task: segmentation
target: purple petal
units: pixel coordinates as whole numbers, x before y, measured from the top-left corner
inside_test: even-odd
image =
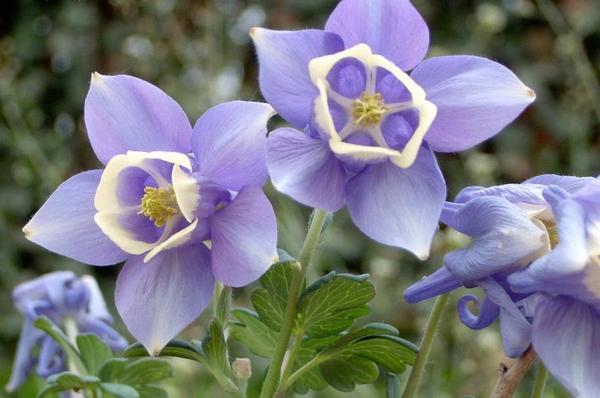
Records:
[[[214,280],[210,267],[209,251],[202,245],[194,245],[163,251],[144,264],[142,256],[137,256],[127,261],[118,278],[115,293],[116,306],[127,327],[134,337],[144,345],[150,354],[155,355],[172,339],[199,316],[210,302],[214,287]]]
[[[267,141],[267,162],[272,181],[277,190],[308,206],[323,209],[334,212],[344,206],[344,192],[346,173],[342,164],[331,151],[327,142],[312,138],[303,132],[289,128],[283,128],[273,131]]]
[[[251,185],[262,186],[266,180],[267,176],[265,153],[265,148],[267,129],[267,122],[274,113],[273,108],[267,104],[255,102],[234,101],[215,106],[207,111],[196,123],[193,130],[192,147],[198,163],[200,173],[230,190],[238,191],[245,185]]]
[[[511,288],[517,292],[528,293],[538,290],[553,294],[570,294],[579,295],[586,291],[582,287],[583,279],[589,258],[585,225],[585,215],[584,210],[575,200],[567,199],[559,203],[553,203],[553,210],[558,227],[560,242],[551,252],[535,261],[528,267],[522,271],[512,274],[508,278]]]
[[[592,177],[584,177],[566,176],[550,174],[546,174],[533,177],[523,182],[523,184],[537,184],[546,186],[555,185],[560,187],[568,192],[573,193],[577,192],[585,186],[592,181],[597,181],[597,179]]]
[[[482,329],[493,323],[498,317],[500,313],[500,309],[499,306],[486,297],[483,300],[479,309],[479,313],[476,315],[471,312],[469,308],[469,303],[479,304],[480,299],[476,296],[470,294],[466,294],[460,298],[457,307],[461,321],[470,328],[476,330]]]
[[[127,255],[117,247],[100,229],[93,220],[96,210],[94,206],[94,197],[102,173],[101,169],[81,173],[72,177],[59,186],[23,229],[26,238],[39,245],[49,250],[87,264],[96,265],[111,265],[123,261]]]
[[[444,267],[442,267],[430,275],[411,285],[404,293],[404,297],[407,302],[413,304],[448,292],[456,289],[462,286],[462,282],[457,279]]]
[[[512,358],[518,357],[528,348],[531,343],[531,325],[508,294],[501,285],[492,278],[486,278],[485,280],[479,281],[479,285],[485,290],[486,295],[489,300],[500,307],[500,330],[502,335],[504,350],[507,355]]]
[[[409,70],[416,66],[424,57],[429,45],[429,33],[427,25],[420,14],[408,0],[342,0],[330,15],[325,27],[326,31],[337,33],[344,41],[345,47],[349,48],[361,43],[369,45],[374,53],[382,55],[390,60],[403,70]]]
[[[433,154],[428,148],[422,148],[414,164],[405,170],[388,161],[367,166],[364,170],[347,183],[346,198],[350,215],[360,230],[373,239],[382,243],[403,248],[410,251],[423,260],[428,257],[432,238],[438,226],[438,221],[446,194],[446,185]]]
[[[536,309],[533,324],[532,338],[534,348],[548,370],[576,397],[596,397],[600,388],[600,361],[597,354],[597,349],[600,345],[600,315],[592,307],[565,297],[547,298],[539,303]]]
[[[32,356],[32,352],[39,340],[45,336],[44,332],[34,327],[32,319],[25,319],[25,322],[22,328],[19,339],[13,365],[11,376],[6,387],[7,392],[15,391],[26,379],[35,364],[35,361]]]
[[[535,98],[535,93],[521,82],[509,69],[488,59],[472,56],[442,56],[428,59],[416,67],[411,76],[426,92],[428,100],[437,105],[437,115],[425,139],[435,152],[453,152],[468,149],[495,135],[518,116]]]
[[[191,125],[183,110],[171,97],[155,86],[143,80],[128,75],[106,76],[94,73],[92,77],[91,85],[85,101],[84,119],[91,144],[98,158],[105,164],[115,155],[125,153],[129,150],[149,152],[154,151],[169,151],[185,153],[190,152]]]
[[[255,28],[250,32],[257,50],[259,65],[259,82],[262,94],[265,98],[277,111],[282,117],[294,126],[303,129],[309,122],[312,109],[312,102],[318,93],[309,76],[308,63],[314,58],[338,52],[344,49],[342,40],[336,34],[323,32],[319,30],[283,31],[276,31],[259,28]]]
[[[91,316],[82,316],[77,319],[80,331],[86,333],[92,333],[96,335],[114,351],[120,351],[125,349],[128,345],[127,340],[123,337],[112,327],[104,321]]]
[[[546,248],[545,233],[535,224],[516,206],[502,198],[492,197],[480,197],[467,202],[454,216],[452,220],[444,220],[450,226],[458,231],[469,235],[472,239],[472,243],[469,247],[458,249],[447,254],[444,260],[445,265],[453,275],[464,282],[474,281],[489,276],[518,264],[539,250]]]
[[[45,378],[64,370],[65,365],[64,360],[64,353],[58,344],[49,336],[44,336],[41,341],[41,345],[40,350],[36,372],[40,377]]]
[[[272,206],[260,188],[248,186],[243,188],[232,202],[214,215],[211,220],[211,260],[213,273],[216,279],[228,286],[238,287],[246,285],[260,277],[277,259],[277,225]]]

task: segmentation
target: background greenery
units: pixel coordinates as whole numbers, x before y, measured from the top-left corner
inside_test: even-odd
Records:
[[[0,18],[0,226],[0,386],[7,382],[21,322],[9,299],[12,288],[18,283],[52,270],[67,269],[96,275],[110,300],[119,267],[91,268],[52,254],[24,240],[20,229],[61,181],[78,172],[99,166],[88,143],[81,114],[91,72],[133,74],[156,84],[180,102],[193,122],[212,104],[231,99],[262,100],[256,85],[257,64],[247,32],[254,25],[285,29],[321,27],[337,0],[264,0],[260,1],[124,0],[14,0],[2,2]],[[466,153],[439,156],[452,198],[463,186],[517,182],[543,172],[595,176],[600,170],[599,142],[600,92],[597,76],[600,59],[600,2],[596,0],[533,1],[527,0],[414,0],[430,26],[432,46],[429,55],[465,53],[484,55],[510,66],[538,95],[538,101],[498,137]],[[425,264],[399,250],[379,245],[361,235],[343,212],[336,216],[314,270],[319,274],[332,269],[371,274],[377,289],[371,319],[389,321],[399,328],[403,336],[417,342],[432,302],[409,306],[401,296],[407,285],[440,266],[444,251],[463,242],[458,234],[443,230],[435,240],[433,257]],[[435,346],[421,397],[487,396],[494,385],[500,361],[505,361],[496,326],[475,333],[462,325],[450,307]],[[268,189],[279,216],[280,245],[292,253],[297,253],[309,211]],[[173,397],[224,396],[201,369],[184,362],[176,362],[177,377],[169,386]],[[546,397],[566,397],[566,392],[554,381],[550,382]],[[204,335],[202,319],[184,332],[188,338]],[[37,381],[33,378],[26,387],[12,396],[32,398]],[[247,289],[234,292],[236,305],[247,306]],[[372,386],[357,389],[353,397],[376,397]],[[529,377],[522,385],[518,397],[526,397],[532,382]],[[339,394],[328,388],[317,396],[334,398]],[[463,291],[452,295],[452,307]],[[255,359],[257,370],[264,362]]]

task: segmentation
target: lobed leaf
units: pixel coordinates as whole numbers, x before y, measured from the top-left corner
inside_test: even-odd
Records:
[[[256,313],[245,309],[232,310],[232,315],[242,323],[234,323],[230,324],[229,329],[231,337],[246,346],[250,351],[259,356],[267,358],[271,358],[274,353],[278,335],[263,322]]]
[[[71,390],[78,391],[90,388],[95,388],[99,385],[100,381],[98,377],[86,375],[79,375],[75,373],[67,372],[63,372],[50,376],[47,380],[47,384],[38,394],[38,398],[46,397],[52,394]]]
[[[369,309],[366,304],[374,297],[375,293],[373,286],[366,275],[355,276],[348,274],[338,274],[333,272],[317,280],[303,292],[300,298],[298,319],[296,327],[307,335],[313,337],[324,337],[338,333],[350,327],[355,319],[368,315]]]
[[[77,346],[81,355],[82,360],[86,367],[89,373],[97,374],[107,360],[112,359],[112,352],[108,345],[101,341],[99,337],[93,334],[85,333],[87,334],[81,334],[77,336],[76,341]]]

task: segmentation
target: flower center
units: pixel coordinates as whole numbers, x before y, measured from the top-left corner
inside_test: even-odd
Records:
[[[364,91],[360,96],[360,97],[354,100],[351,105],[351,111],[353,118],[355,124],[359,124],[366,127],[379,124],[383,116],[388,109],[383,99],[383,96],[379,93],[370,94]]]
[[[544,222],[547,231],[549,240],[551,247],[552,248],[557,247],[556,246],[559,242],[559,237],[558,226],[554,223]]]
[[[172,186],[158,188],[150,187],[144,187],[144,194],[141,200],[140,211],[137,213],[144,215],[154,222],[156,227],[162,227],[174,215],[179,214],[179,211],[174,190]]]

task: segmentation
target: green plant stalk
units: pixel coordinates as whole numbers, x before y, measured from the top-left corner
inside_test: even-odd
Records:
[[[322,355],[318,355],[305,364],[295,372],[286,380],[284,385],[281,391],[286,391],[293,386],[294,383],[307,372],[311,370],[315,367],[319,365],[327,359],[327,357]]]
[[[298,303],[306,271],[309,266],[318,243],[325,220],[326,216],[326,212],[317,208],[312,217],[311,222],[300,255],[300,262],[294,264],[294,273],[291,284],[290,289],[289,299],[286,306],[285,315],[279,335],[277,344],[261,391],[260,398],[272,398],[279,385],[282,365],[296,319]]]
[[[298,330],[295,335],[289,355],[287,357],[287,362],[281,377],[280,385],[276,395],[283,395],[287,391],[288,387],[286,382],[290,374],[299,351],[304,333]]]
[[[441,318],[449,297],[448,293],[438,297],[436,300],[428,321],[418,353],[403,393],[402,398],[413,398],[418,388],[420,380],[423,374],[437,329],[440,323]]]
[[[539,367],[536,374],[534,386],[530,398],[542,398],[543,396],[548,376],[548,372],[545,366],[540,362]]]

